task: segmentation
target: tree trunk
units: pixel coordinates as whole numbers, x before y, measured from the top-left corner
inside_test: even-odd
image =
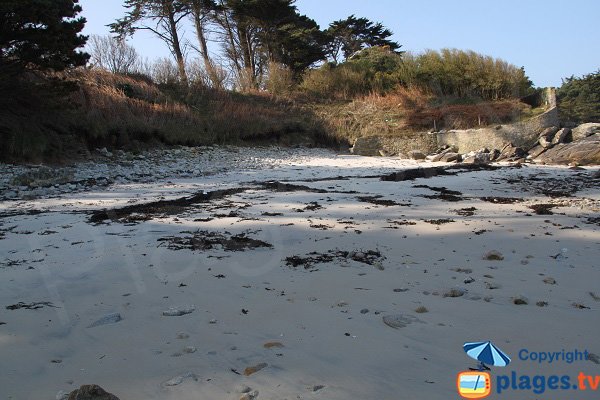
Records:
[[[183,84],[187,86],[188,80],[186,71],[185,66],[185,61],[181,47],[178,33],[177,24],[175,20],[175,14],[171,5],[169,5],[168,16],[168,23],[171,36],[172,40],[172,49],[176,59],[179,71],[180,78]]]
[[[205,67],[207,73],[209,78],[213,85],[213,87],[217,87],[221,85],[214,66],[208,52],[207,42],[204,30],[204,27],[202,17],[202,11],[199,4],[195,3],[192,12],[197,35],[198,40],[200,47],[200,51]]]

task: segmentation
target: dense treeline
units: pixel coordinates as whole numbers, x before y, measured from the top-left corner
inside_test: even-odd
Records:
[[[600,122],[600,70],[578,78],[573,76],[564,80],[562,85],[557,92],[557,98],[562,120],[575,123],[594,122]]]

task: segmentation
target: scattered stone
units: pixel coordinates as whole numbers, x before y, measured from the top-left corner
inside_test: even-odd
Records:
[[[84,385],[79,388],[73,391],[68,395],[67,400],[119,400],[119,398],[114,395],[107,392],[98,385]]]
[[[181,375],[175,377],[171,379],[164,383],[164,385],[169,387],[176,386],[177,386],[183,383],[184,381],[189,380],[198,381],[198,379],[197,375],[192,372],[188,372]]]
[[[188,339],[190,337],[189,334],[182,332],[181,332],[177,334],[176,338],[181,340]]]
[[[549,303],[545,301],[538,301],[537,303],[536,301],[536,306],[540,307],[544,307],[548,306]]]
[[[578,309],[589,309],[591,308],[580,303],[575,302],[571,304],[573,305],[572,306]]]
[[[504,256],[498,251],[496,250],[492,250],[484,254],[483,258],[484,260],[493,261],[499,261],[504,260]]]
[[[406,314],[399,314],[393,315],[384,316],[383,319],[384,324],[395,329],[403,328],[415,322],[422,322],[416,317],[412,315]]]
[[[420,306],[415,309],[416,314],[417,313],[426,313],[430,311],[424,306]]]
[[[93,323],[88,326],[88,328],[92,328],[104,325],[117,323],[122,320],[121,314],[119,313],[110,313],[93,322]]]
[[[544,278],[543,282],[550,285],[555,285],[557,283],[555,279],[551,277],[548,277]]]
[[[501,285],[497,283],[493,282],[486,282],[485,285],[487,289],[492,290],[498,289],[501,288]]]
[[[514,297],[512,300],[513,304],[518,305],[527,305],[528,303],[528,299],[525,297],[521,295],[521,296]]]
[[[397,288],[393,290],[393,291],[397,293],[401,293],[409,291],[409,288]]]
[[[251,387],[250,387],[246,385],[240,385],[236,387],[235,391],[238,393],[245,394],[243,393],[248,393],[252,391]]]
[[[315,385],[314,387],[313,385],[312,391],[315,392],[316,392],[325,388],[325,386],[323,385]]]
[[[442,297],[446,298],[447,297],[455,298],[458,297],[462,297],[466,292],[467,291],[461,288],[453,288],[447,291],[442,294]]]
[[[167,310],[162,312],[163,317],[164,316],[182,316],[188,314],[190,314],[195,311],[195,306],[191,305],[192,306],[172,307],[171,307]]]
[[[369,309],[368,309],[364,308],[366,309],[361,309],[360,312],[361,314],[365,314],[369,313]]]
[[[240,398],[240,400],[254,400],[258,398],[259,394],[260,393],[256,390],[249,392],[243,394]]]
[[[261,370],[267,367],[269,365],[266,363],[261,363],[245,368],[243,375],[248,376],[249,376],[260,371]]]

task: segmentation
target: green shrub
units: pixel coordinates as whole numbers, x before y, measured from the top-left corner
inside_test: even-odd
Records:
[[[559,110],[562,120],[575,123],[594,122],[600,122],[600,71],[586,75],[581,78],[570,77],[564,80],[562,85],[557,91],[557,98]]]

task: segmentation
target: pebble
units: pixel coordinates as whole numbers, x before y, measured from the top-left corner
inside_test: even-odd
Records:
[[[483,258],[484,260],[495,261],[499,261],[504,260],[504,256],[499,251],[495,250],[492,250],[484,254]]]
[[[108,314],[97,320],[88,326],[88,328],[92,328],[104,325],[116,323],[122,320],[120,313],[110,313],[112,314]]]
[[[266,363],[260,363],[246,368],[245,369],[243,374],[246,376],[249,376],[267,367],[269,365]]]
[[[197,375],[192,372],[188,372],[181,375],[175,377],[171,379],[164,383],[165,386],[176,386],[182,384],[185,380],[189,380],[198,381],[198,379]]]
[[[192,306],[172,307],[171,307],[167,310],[162,312],[163,317],[164,316],[182,316],[188,314],[190,314],[195,311],[195,306],[191,305]]]
[[[254,400],[258,398],[259,392],[256,390],[246,393],[244,393],[240,398],[240,400]]]

